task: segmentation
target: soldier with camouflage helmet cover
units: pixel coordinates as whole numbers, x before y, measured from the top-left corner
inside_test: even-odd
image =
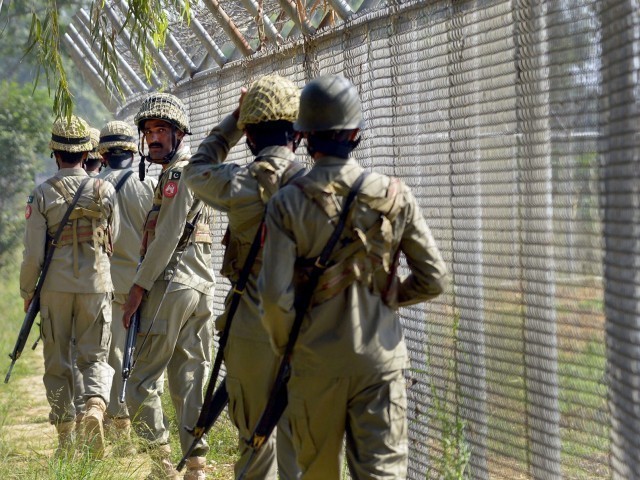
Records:
[[[434,298],[443,291],[446,275],[445,265],[416,200],[407,186],[401,180],[371,172],[362,177],[364,170],[350,154],[359,144],[359,132],[364,122],[357,89],[345,77],[328,75],[310,81],[301,92],[299,116],[293,127],[305,136],[308,152],[315,163],[307,175],[277,192],[269,203],[266,222],[268,231],[258,285],[264,308],[263,322],[275,348],[282,352],[287,344],[295,315],[294,298],[307,288],[306,279],[331,236],[347,196],[356,181],[363,182],[350,206],[344,229],[314,290],[291,357],[291,378],[288,384],[289,412],[298,462],[304,480],[337,480],[341,478],[343,439],[345,435],[347,463],[353,478],[406,479],[408,449],[404,369],[409,366],[401,325],[397,320],[395,311],[398,305],[412,305]],[[410,274],[401,280],[395,275],[399,253],[404,254]]]
[[[83,167],[87,172],[89,176],[97,176],[101,169],[103,161],[102,157],[97,149],[99,143],[100,135],[100,130],[94,127],[90,127],[90,135],[92,147],[92,150],[88,152],[87,159],[83,163]]]
[[[118,455],[128,455],[136,452],[130,441],[131,421],[126,405],[119,402],[119,396],[123,386],[121,372],[126,333],[121,321],[124,304],[140,258],[140,246],[143,226],[147,213],[151,209],[156,182],[151,176],[142,181],[132,171],[134,155],[137,151],[137,141],[133,128],[126,122],[116,120],[107,123],[99,133],[99,140],[97,150],[106,166],[100,173],[99,177],[111,183],[116,190],[117,206],[121,223],[120,235],[114,246],[111,261],[111,275],[114,286],[113,316],[111,325],[112,339],[109,357],[109,363],[115,371],[109,404],[106,412],[108,425],[116,440],[114,452]]]
[[[261,77],[253,83],[241,99],[240,106],[213,129],[201,144],[185,170],[185,180],[197,195],[214,208],[227,213],[229,226],[225,239],[226,247],[221,273],[235,286],[257,232],[261,229],[266,203],[275,191],[292,179],[305,173],[303,167],[295,162],[295,149],[298,143],[292,122],[297,118],[299,90],[292,82],[274,74]],[[278,360],[271,349],[267,334],[260,322],[261,307],[257,293],[256,282],[262,259],[258,253],[232,322],[224,355],[227,374],[226,383],[230,404],[238,407],[229,409],[229,413],[239,432],[240,457],[236,464],[236,476],[243,469],[252,452],[246,442],[266,403],[271,380],[277,368]],[[278,426],[277,445],[275,436],[266,443],[245,473],[244,479],[276,479],[276,451],[279,478],[289,480],[297,478],[298,472],[289,434],[288,422],[285,417]],[[248,145],[255,158],[249,165],[223,163],[230,148],[239,141],[244,131]],[[223,330],[229,313],[229,303],[235,291],[232,287],[227,297],[225,312],[217,319],[216,326],[219,331]]]
[[[203,401],[203,383],[208,375],[212,346],[212,317],[214,278],[211,268],[211,254],[213,210],[200,201],[183,181],[183,171],[191,155],[183,139],[190,131],[185,107],[177,97],[166,93],[155,93],[144,99],[134,119],[141,135],[140,150],[145,160],[163,167],[154,194],[153,205],[145,220],[141,251],[143,258],[134,277],[124,309],[122,320],[125,328],[129,327],[132,316],[140,306],[141,320],[136,352],[136,362],[129,379],[126,392],[126,402],[138,436],[147,441],[154,463],[152,473],[153,478],[178,478],[171,462],[168,421],[163,412],[157,385],[166,368],[171,397],[175,408],[182,451],[186,452],[194,438],[185,429],[195,423]],[[192,480],[204,478],[205,455],[209,448],[203,439],[188,460],[186,478]]]
[[[46,249],[78,190],[83,188],[56,245],[40,296],[41,330],[45,368],[43,379],[50,407],[49,421],[57,427],[59,442],[57,454],[66,454],[74,436],[76,413],[73,402],[74,391],[70,348],[74,335],[77,352],[77,362],[83,381],[86,410],[82,423],[83,441],[88,444],[93,455],[100,457],[104,451],[103,415],[109,399],[113,370],[107,363],[110,342],[111,302],[113,287],[110,275],[109,256],[113,240],[117,239],[119,220],[114,189],[111,184],[88,176],[81,166],[91,148],[88,124],[79,117],[72,116],[70,120],[60,119],[53,123],[50,146],[60,169],[55,175],[34,189],[27,202],[23,260],[20,273],[20,289],[26,310],[32,300],[37,280],[42,268]]]

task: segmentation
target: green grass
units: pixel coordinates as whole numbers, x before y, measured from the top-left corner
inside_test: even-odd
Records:
[[[48,422],[48,408],[42,383],[43,364],[40,345],[35,352],[30,349],[36,338],[38,328],[36,323],[21,358],[17,362],[8,384],[0,384],[0,478],[17,479],[94,480],[133,480],[146,477],[150,465],[147,454],[139,454],[127,459],[116,458],[108,454],[103,460],[95,460],[82,453],[80,445],[76,445],[78,453],[72,458],[61,460],[53,456],[57,441],[54,429]],[[17,252],[13,261],[3,268],[0,277],[0,328],[0,359],[0,367],[4,376],[11,360],[5,355],[12,351],[24,316],[22,300],[19,295],[18,277],[20,261]],[[225,411],[209,435],[210,451],[208,455],[207,479],[231,479],[237,448],[237,434]],[[178,435],[173,407],[167,403],[164,409],[170,420],[175,464],[181,458],[180,449],[177,443]],[[164,401],[169,402],[168,388],[165,389]]]

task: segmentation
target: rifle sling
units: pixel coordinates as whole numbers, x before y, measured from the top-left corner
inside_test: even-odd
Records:
[[[127,179],[133,174],[133,170],[130,170],[124,174],[119,180],[115,186],[115,189],[116,193],[120,191]]]

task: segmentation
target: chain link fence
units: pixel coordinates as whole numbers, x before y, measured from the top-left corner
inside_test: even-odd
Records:
[[[276,72],[302,86],[320,73],[344,74],[360,89],[366,121],[362,144],[354,153],[363,166],[402,178],[413,189],[450,269],[449,291],[431,303],[399,310],[412,358],[412,369],[407,372],[411,452],[409,478],[640,478],[640,347],[640,164],[638,77],[640,70],[640,20],[638,0],[397,1],[353,15],[344,23],[206,71],[177,85],[174,91],[188,106],[194,134],[189,141],[194,150],[212,127],[236,107],[241,86],[264,74]],[[248,150],[240,145],[232,150],[229,161],[244,163],[251,159]],[[214,300],[220,313],[228,283],[220,279]],[[119,112],[130,119],[138,104],[134,100]],[[220,269],[223,248],[218,243],[214,268]],[[224,233],[225,219],[220,218],[217,237]]]

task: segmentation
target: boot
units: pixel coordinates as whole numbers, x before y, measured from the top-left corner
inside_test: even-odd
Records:
[[[205,471],[206,461],[206,457],[190,457],[187,459],[186,466],[187,470],[184,476],[184,480],[203,480],[206,478]]]
[[[68,422],[63,422],[56,425],[56,428],[58,436],[58,445],[55,452],[56,458],[64,458],[70,456],[73,452],[75,437],[75,431],[76,425],[75,421],[70,421]]]
[[[171,457],[171,449],[169,444],[158,446],[153,448],[150,452],[152,463],[151,471],[146,480],[176,480],[180,479],[180,475],[173,465]]]
[[[103,424],[106,405],[102,398],[98,397],[91,397],[87,402],[84,417],[82,420],[83,432],[83,440],[88,447],[90,455],[95,458],[103,458],[105,447],[105,440]]]
[[[136,454],[136,450],[131,439],[131,423],[129,418],[113,418],[111,421],[111,428],[112,438],[115,444],[113,452],[116,457],[128,457]]]

